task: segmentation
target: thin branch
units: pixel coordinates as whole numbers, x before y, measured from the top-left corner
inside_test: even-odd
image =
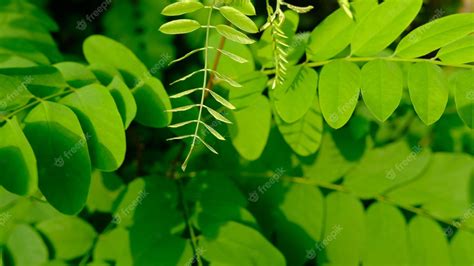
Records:
[[[351,62],[367,62],[379,59],[384,60],[396,62],[409,62],[413,63],[422,62],[427,62],[441,66],[459,68],[474,69],[474,65],[464,64],[451,64],[436,60],[430,59],[424,59],[420,58],[414,59],[407,59],[395,57],[348,57],[344,58],[340,58],[323,61],[315,62],[306,62],[301,64],[311,68],[323,66],[332,62],[336,60],[343,60]],[[263,73],[268,75],[275,74],[276,69],[270,69],[262,71]]]

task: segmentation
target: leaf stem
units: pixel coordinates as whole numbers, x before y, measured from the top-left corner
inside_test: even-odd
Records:
[[[474,229],[464,225],[462,223],[458,223],[453,220],[444,219],[434,214],[430,213],[424,209],[408,205],[403,204],[395,201],[385,195],[379,195],[372,198],[372,199],[395,206],[415,214],[424,216],[429,218],[456,228],[462,230],[474,233]],[[283,179],[291,183],[295,183],[302,184],[324,188],[331,190],[350,194],[355,195],[348,188],[342,185],[336,184],[331,183],[318,180],[310,179],[303,177],[284,177]],[[243,173],[247,176],[257,177],[264,178],[271,178],[271,176],[263,175],[257,175],[250,173]]]
[[[214,8],[210,8],[209,11],[207,23],[205,44],[204,57],[205,64],[204,69],[205,69],[204,74],[203,83],[202,88],[206,87],[207,83],[208,73],[209,73],[208,69],[209,59],[209,47],[210,31],[210,27],[213,9]],[[195,147],[197,139],[197,135],[199,131],[200,123],[197,123],[191,145],[185,160],[181,167],[184,172],[188,162]],[[204,103],[206,92],[204,89],[201,93],[201,98],[199,108],[198,116],[197,120],[200,121],[202,116]]]
[[[392,57],[352,57],[340,58],[322,61],[314,62],[306,62],[301,64],[310,67],[316,67],[323,66],[332,62],[336,60],[343,60],[351,62],[367,62],[379,59],[396,62],[408,62],[412,63],[423,62],[427,62],[441,66],[452,67],[459,68],[474,69],[474,65],[464,64],[451,64],[436,60],[430,59],[417,58],[413,59],[408,59],[396,57],[390,56]],[[276,70],[274,69],[270,69],[268,70],[264,70],[263,73],[268,75],[275,74]]]

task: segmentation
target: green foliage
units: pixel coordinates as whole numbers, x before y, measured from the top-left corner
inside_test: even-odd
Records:
[[[278,0],[254,6],[250,0],[182,1],[117,0],[100,20],[106,35],[87,36],[83,44],[84,61],[75,60],[82,55],[64,55],[69,60],[64,62],[50,34],[59,28],[42,10],[24,0],[0,1],[0,244],[0,266],[95,265],[263,265],[473,265],[474,221],[473,208],[474,100],[473,13],[456,14],[434,19],[406,34],[422,9],[422,1],[369,0],[337,1],[340,7],[313,26],[311,18],[324,12]],[[249,18],[266,6],[264,17]],[[315,26],[311,33],[300,30]],[[166,140],[184,140],[177,144]]]

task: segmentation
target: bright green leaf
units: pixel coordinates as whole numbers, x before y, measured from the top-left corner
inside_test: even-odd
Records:
[[[426,125],[430,125],[437,121],[443,114],[448,101],[449,92],[447,80],[442,70],[439,66],[426,62],[421,62],[410,65],[408,76],[408,86],[410,94],[410,97],[416,112],[420,118]]]
[[[34,193],[38,188],[38,174],[36,164],[36,159],[32,149],[21,128],[16,117],[15,117],[10,120],[7,120],[5,124],[0,127],[0,159],[0,169],[2,169],[2,174],[0,178],[0,184],[4,186],[7,190],[20,195],[28,195]]]
[[[228,6],[224,6],[219,9],[219,10],[222,15],[234,25],[242,30],[250,33],[254,33],[258,32],[258,28],[257,27],[253,21],[238,10],[232,7]]]
[[[179,16],[185,14],[194,12],[203,8],[204,6],[202,3],[193,1],[183,1],[179,2],[173,3],[167,6],[162,10],[161,14],[165,16]]]
[[[422,0],[389,0],[384,2],[370,12],[357,26],[354,33],[354,37],[352,41],[351,49],[353,54],[361,56],[369,56],[374,55],[380,52],[391,44],[405,29],[413,21],[420,10],[423,2]]]
[[[168,34],[184,34],[192,32],[200,28],[201,26],[199,22],[195,20],[187,19],[177,19],[179,20],[174,20],[169,22],[162,25],[159,30],[163,33]]]
[[[423,56],[433,51],[460,39],[470,33],[474,32],[474,13],[466,13],[464,14],[458,14],[452,15],[435,20],[419,27],[411,32],[401,40],[395,51],[395,55],[405,58],[414,58]]]
[[[399,105],[403,94],[403,74],[398,64],[393,62],[379,59],[380,60],[375,60],[368,63],[362,68],[362,86],[361,90],[364,101],[369,109],[376,118],[382,122],[386,121]]]
[[[300,66],[288,68],[288,73],[284,83],[277,87],[274,91],[272,99],[276,110],[281,118],[288,123],[292,123],[297,121],[303,117],[308,111],[312,105],[315,97],[318,83],[318,75],[316,71],[308,67]]]
[[[321,109],[325,119],[330,126],[336,129],[340,128],[346,124],[354,111],[359,99],[361,83],[361,75],[359,67],[353,63],[341,60],[337,60],[325,65],[321,71],[319,83],[319,96]]]
[[[46,198],[48,202],[60,211],[67,214],[75,214],[79,212],[85,204],[89,188],[91,173],[91,164],[87,146],[87,140],[82,130],[78,119],[70,109],[60,104],[44,101],[33,109],[24,120],[25,124],[24,132],[30,143],[37,158],[39,178],[39,188]]]

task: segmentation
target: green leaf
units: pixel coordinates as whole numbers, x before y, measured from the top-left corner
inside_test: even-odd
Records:
[[[458,114],[467,126],[472,129],[474,128],[474,70],[468,70],[460,73],[456,76],[455,101]]]
[[[410,65],[408,77],[408,86],[411,100],[414,106],[416,112],[420,118],[426,125],[430,125],[437,121],[443,114],[448,101],[449,92],[447,80],[442,70],[439,66],[426,62],[421,62]]]
[[[85,40],[83,44],[83,50],[86,60],[92,65],[107,65],[119,70],[125,79],[129,78],[137,80],[145,75],[149,72],[145,65],[126,47],[120,43],[107,37],[99,35],[92,35]],[[133,83],[134,81],[129,82]]]
[[[242,1],[235,1],[235,3],[231,3],[230,5],[242,12],[244,14],[248,16],[252,16],[256,15],[256,11],[252,1],[248,0],[244,0]]]
[[[92,173],[91,184],[87,200],[87,208],[90,212],[94,212],[98,211],[104,213],[113,211],[114,203],[119,196],[124,191],[125,187],[122,181],[119,176],[114,173],[104,173],[97,170]]]
[[[251,228],[235,222],[229,222],[219,227],[207,230],[203,232],[203,236],[200,243],[204,250],[202,256],[207,260],[216,265],[266,265],[281,266],[285,265],[285,259],[281,253],[257,231]]]
[[[189,19],[177,19],[179,20],[174,20],[170,22],[168,22],[162,25],[159,30],[163,33],[168,34],[184,34],[192,32],[200,28],[202,26],[201,25],[198,21]]]
[[[302,118],[293,123],[286,123],[277,115],[275,116],[275,120],[279,129],[285,140],[296,153],[301,156],[308,156],[316,152],[320,148],[323,130],[323,120],[319,105],[319,101],[317,97],[315,97],[310,108]]]
[[[95,75],[85,66],[79,63],[71,62],[60,62],[62,63],[55,64],[54,67],[58,68],[61,73],[68,84],[73,87],[78,88],[97,82]]]
[[[472,248],[474,245],[474,237],[473,233],[467,232],[468,231],[459,230],[456,234],[451,241],[451,247],[450,245],[451,255],[453,265],[474,265],[474,253],[472,252]]]
[[[234,25],[244,31],[251,33],[257,33],[258,29],[254,22],[240,11],[232,7],[228,6],[224,6],[219,9],[219,10],[222,15],[229,21]]]
[[[121,266],[132,265],[133,263],[131,254],[130,250],[129,231],[121,227],[119,227],[108,232],[102,234],[98,237],[97,244],[95,245],[93,258],[106,261],[111,261],[115,262],[115,265]]]
[[[289,68],[287,76],[284,82],[281,86],[277,86],[274,91],[272,99],[276,110],[281,118],[288,123],[292,123],[297,121],[303,117],[307,113],[311,106],[316,95],[318,80],[318,75],[316,71],[311,68],[300,65]]]
[[[444,233],[436,222],[427,218],[419,216],[415,216],[410,222],[408,227],[410,252],[411,256],[411,265],[444,265],[448,266],[451,265],[447,241]]]
[[[321,254],[319,254],[321,247],[324,247],[326,263],[333,265],[358,265],[362,258],[362,253],[365,235],[365,223],[364,210],[361,202],[351,195],[337,192],[328,195],[326,199],[326,207],[325,228],[323,236],[324,246],[319,246],[307,251],[307,257],[313,257],[322,258]]]
[[[202,3],[193,1],[181,1],[183,2],[179,2],[173,3],[167,6],[162,10],[161,14],[165,16],[179,16],[185,14],[191,13],[199,10],[205,7]]]
[[[317,154],[316,158],[306,158],[302,159],[303,165],[304,176],[309,178],[312,180],[328,182],[332,183],[336,181],[346,174],[354,165],[354,163],[346,159],[337,146],[330,133],[325,133],[322,138],[321,145]]]
[[[255,42],[255,41],[251,39],[246,35],[243,33],[229,26],[225,25],[217,25],[216,28],[217,32],[221,35],[227,39],[232,41],[235,42],[243,44],[251,44]]]
[[[342,60],[336,60],[324,66],[320,74],[319,89],[319,96],[321,109],[325,119],[330,126],[336,129],[340,128],[348,122],[358,102],[361,84],[361,75],[359,67],[356,64]]]
[[[122,121],[113,99],[108,90],[102,86],[97,84],[93,84],[76,90],[59,101],[73,110],[78,118],[84,131],[88,140],[89,153],[94,167],[103,171],[110,172],[119,168],[123,162],[125,157],[126,145],[125,134]]]
[[[403,74],[398,64],[393,62],[378,59],[373,61],[372,61],[363,66],[361,74],[362,78],[362,86],[361,91],[365,103],[374,116],[379,120],[383,122],[387,120],[394,112],[400,103],[402,96],[404,83]]]
[[[28,101],[34,96],[27,90],[26,85],[30,79],[22,79],[11,77],[4,75],[0,75],[0,112],[13,110],[22,106],[28,103]]]
[[[61,74],[57,68],[50,66],[35,66],[37,67],[19,68],[0,68],[0,74],[8,75],[16,78],[22,82],[32,94],[38,97],[43,97],[57,93],[63,89],[69,86],[68,85]]]
[[[10,254],[13,261],[14,265],[19,266],[24,266],[41,265],[48,261],[48,250],[46,245],[43,241],[40,235],[31,227],[28,225],[22,224],[16,226],[11,233],[7,242],[6,247]]]
[[[73,259],[83,255],[91,249],[97,234],[92,226],[80,218],[67,216],[59,216],[54,218],[44,221],[36,225],[36,227],[48,240],[54,250],[55,258],[66,259]]]
[[[324,212],[324,198],[319,188],[302,184],[292,184],[285,193],[283,201],[278,206],[272,219],[275,224],[276,245],[284,254],[288,261],[288,265],[303,265],[305,261],[305,250],[312,246],[317,242],[321,240],[323,230]]]
[[[0,169],[2,169],[2,175],[0,178],[0,184],[4,186],[7,190],[20,195],[29,195],[37,191],[38,187],[38,174],[36,166],[36,159],[32,149],[21,128],[16,117],[15,117],[10,120],[7,120],[5,124],[0,127],[0,159]]]
[[[228,125],[230,136],[232,140],[232,143],[242,157],[248,160],[255,160],[260,157],[267,143],[271,125],[271,113],[269,101],[265,96],[260,95],[255,100],[252,105],[244,108],[235,110],[230,112],[230,119],[233,124]]]
[[[474,62],[474,35],[470,35],[441,48],[436,56],[442,61],[449,64],[461,64],[470,63]]]
[[[143,125],[151,127],[160,128],[168,126],[172,120],[172,116],[170,112],[165,112],[165,110],[171,109],[171,103],[161,81],[155,78],[149,78],[146,83],[141,86],[137,87],[132,91],[137,105],[137,110],[136,121]]]
[[[114,100],[119,112],[123,122],[125,128],[126,130],[134,119],[137,113],[137,105],[133,96],[133,95],[124,82],[119,76],[115,76],[107,87]]]
[[[357,26],[354,33],[354,37],[352,41],[351,49],[353,54],[361,56],[369,56],[377,54],[389,46],[405,29],[413,21],[420,10],[423,2],[422,0],[389,0],[384,2],[370,12]]]
[[[261,94],[266,87],[268,80],[267,76],[260,72],[252,72],[247,75],[242,76],[238,81],[242,86],[241,88],[229,88],[229,101],[238,109],[247,107],[253,105],[254,102],[259,99]]]
[[[30,112],[24,121],[25,125],[24,131],[30,143],[37,158],[38,163],[39,183],[39,188],[50,204],[60,211],[66,214],[76,214],[82,209],[86,201],[89,188],[91,173],[91,164],[87,147],[87,140],[82,131],[80,123],[74,113],[68,108],[62,105],[55,103],[43,101]]]
[[[470,182],[474,164],[472,156],[463,154],[443,153],[434,153],[428,168],[423,171],[423,174],[406,185],[398,187],[387,195],[391,200],[401,204],[414,206],[421,205],[424,210],[434,216],[446,219],[453,219],[463,216],[466,210],[470,208],[472,204],[470,196]]]
[[[354,21],[350,18],[347,15],[341,8],[337,10],[323,20],[311,33],[310,41],[307,48],[307,53],[310,60],[315,61],[323,61],[331,58],[335,56],[345,49],[349,44],[353,34],[355,26]]]
[[[388,262],[398,266],[406,266],[411,265],[410,262],[407,232],[407,228],[404,217],[398,209],[390,205],[382,203],[376,203],[371,205],[367,211],[366,217],[367,225],[367,231],[366,246],[367,252],[363,260],[363,266],[376,266],[385,264]],[[393,252],[393,250],[397,250],[397,252]]]
[[[426,169],[430,160],[430,152],[425,150],[420,146],[409,147],[403,140],[380,148],[373,149],[367,152],[358,165],[347,174],[345,178],[344,185],[361,198],[366,199],[376,197],[391,188],[398,186],[416,178]],[[380,158],[387,158],[381,162]]]
[[[465,36],[473,32],[474,32],[474,13],[466,13],[464,14],[458,14],[452,15],[438,19],[419,27],[411,32],[401,40],[396,49],[395,54],[400,57],[407,58],[414,58],[423,56],[433,51],[460,39]]]

